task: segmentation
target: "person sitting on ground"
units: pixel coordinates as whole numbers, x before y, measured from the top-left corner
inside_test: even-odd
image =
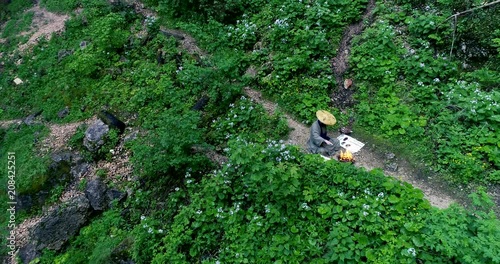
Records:
[[[318,120],[311,125],[310,132],[310,137],[307,143],[309,151],[312,153],[318,153],[324,156],[328,157],[332,157],[341,148],[339,140],[335,138],[330,138],[327,134],[327,126],[333,126],[336,122],[336,118],[332,114],[324,110],[320,110],[316,112]]]

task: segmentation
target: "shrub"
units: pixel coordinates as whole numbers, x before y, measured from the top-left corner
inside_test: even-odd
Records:
[[[72,11],[79,6],[80,2],[79,0],[61,0],[63,1],[57,0],[43,0],[40,2],[40,6],[45,7],[48,11],[52,12],[61,13],[68,13]]]
[[[209,134],[209,137],[219,145],[222,145],[229,140],[238,137],[256,141],[263,142],[267,139],[272,140],[278,140],[288,134],[288,126],[286,120],[280,115],[269,116],[261,105],[254,103],[253,99],[249,99],[244,96],[242,96],[239,100],[229,105],[229,110],[226,115],[217,119],[212,121],[211,127],[213,132]]]
[[[156,119],[146,121],[143,126],[149,131],[146,136],[140,139],[132,146],[134,167],[138,170],[139,174],[149,177],[157,177],[163,175],[176,175],[176,173],[186,167],[194,166],[207,159],[199,155],[192,155],[192,145],[203,143],[201,141],[203,130],[198,128],[199,114],[196,112],[179,112],[173,109],[167,109],[159,114]]]

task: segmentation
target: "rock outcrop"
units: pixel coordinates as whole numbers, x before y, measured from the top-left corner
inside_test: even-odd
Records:
[[[87,221],[91,213],[89,200],[85,196],[80,195],[63,204],[60,205],[54,209],[39,222],[30,231],[30,243],[20,249],[18,254],[22,261],[22,263],[28,263],[40,255],[42,250],[46,249],[58,251],[70,238],[74,236]]]
[[[107,189],[106,184],[99,179],[94,179],[87,183],[87,186],[85,191],[85,195],[86,197],[89,201],[92,208],[97,211],[101,211],[106,209],[107,207],[107,198],[106,193]]]
[[[98,120],[93,124],[86,130],[83,145],[91,152],[95,152],[106,143],[104,137],[108,134],[109,130],[109,126],[104,123],[103,121],[99,120]]]

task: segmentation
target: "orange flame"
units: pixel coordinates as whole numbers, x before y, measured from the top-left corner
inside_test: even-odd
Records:
[[[349,150],[345,150],[347,151],[341,151],[339,156],[339,160],[342,161],[350,162],[354,161],[354,158],[352,154]]]

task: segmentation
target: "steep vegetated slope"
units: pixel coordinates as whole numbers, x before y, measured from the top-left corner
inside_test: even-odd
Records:
[[[500,225],[492,209],[493,205],[482,190],[471,196],[473,204],[468,210],[455,205],[445,211],[431,207],[421,192],[410,185],[385,176],[378,170],[369,172],[344,163],[324,162],[319,156],[305,154],[296,147],[282,144],[288,132],[286,120],[279,113],[269,116],[262,106],[242,95],[242,86],[251,85],[259,88],[289,112],[306,123],[312,122],[317,108],[330,108],[330,94],[338,88],[331,63],[345,28],[361,18],[369,1],[194,1],[144,1],[148,7],[158,11],[158,16],[143,17],[133,10],[140,4],[123,1],[42,1],[48,9],[70,15],[65,32],[48,40],[42,40],[26,53],[15,52],[17,43],[27,41],[13,32],[2,35],[8,45],[1,45],[0,110],[4,119],[18,118],[42,110],[41,117],[44,121],[67,122],[89,118],[104,106],[130,119],[128,125],[140,128],[144,133],[126,146],[131,152],[137,180],[117,184],[131,194],[126,201],[97,216],[59,251],[44,250],[37,257],[39,263],[107,263],[125,261],[140,263],[270,263],[274,262],[359,263],[451,263],[500,263]],[[487,102],[497,103],[498,54],[496,33],[492,29],[491,42],[477,42],[489,56],[460,58],[457,47],[467,52],[468,43],[458,17],[452,57],[442,55],[450,32],[442,23],[455,7],[462,10],[473,6],[454,6],[441,1],[427,8],[416,1],[410,3],[386,1],[377,3],[374,25],[367,27],[352,49],[349,77],[354,79],[356,105],[347,109],[331,109],[343,125],[354,117],[359,126],[381,137],[415,147],[417,154],[432,149],[432,157],[426,159],[434,168],[455,173],[452,180],[467,181],[478,175],[487,183],[494,183],[497,170],[497,108],[488,109]],[[45,136],[45,127],[22,125],[1,130],[1,160],[10,150],[20,151],[20,162],[44,163],[30,158],[36,151],[36,138]],[[180,46],[183,37],[161,29],[161,25],[181,28],[191,33],[207,53],[193,55]],[[211,163],[203,153],[203,149],[213,149],[228,156],[228,162],[221,166]],[[47,175],[43,165],[32,174],[27,166],[19,168],[19,180],[40,175],[37,184]],[[22,21],[25,14],[10,8],[9,21]],[[471,95],[484,96],[484,101],[473,103],[461,99]],[[244,74],[250,66],[257,72],[255,78]],[[57,115],[66,106],[70,113],[62,118]],[[471,166],[458,167],[457,157]],[[25,185],[21,191],[33,191],[36,186]],[[25,82],[16,86],[13,81],[16,76]],[[470,154],[461,149],[470,142]],[[8,198],[1,196],[2,210]],[[12,1],[9,7],[19,5],[21,1]],[[479,9],[487,16],[490,9]],[[480,139],[467,138],[471,133]]]
[[[356,107],[358,121],[370,131],[387,138],[391,138],[413,148],[415,153],[423,153],[422,158],[436,170],[449,174],[448,181],[461,184],[477,183],[499,186],[499,128],[500,94],[497,88],[500,83],[498,42],[500,19],[496,14],[500,8],[498,4],[480,8],[486,2],[462,1],[439,1],[435,3],[426,3],[422,1],[399,1],[398,6],[388,2],[379,4],[379,15],[373,26],[366,30],[355,44],[351,60],[353,77],[359,81],[357,96],[359,103]],[[455,13],[474,8],[474,11],[453,17]]]

